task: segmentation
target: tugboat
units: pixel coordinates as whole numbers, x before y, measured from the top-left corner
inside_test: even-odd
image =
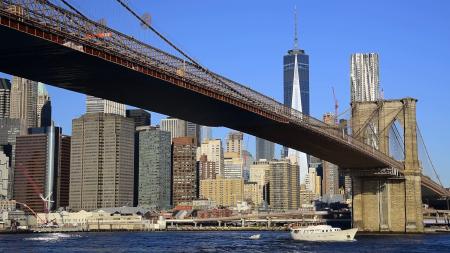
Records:
[[[327,225],[312,225],[305,227],[297,227],[291,226],[291,232],[290,232],[292,239],[296,240],[311,241],[353,241],[356,233],[358,229],[355,228],[344,230]]]

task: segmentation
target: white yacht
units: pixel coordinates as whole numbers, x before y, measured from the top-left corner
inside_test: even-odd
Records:
[[[291,227],[291,236],[294,240],[313,241],[350,241],[354,240],[355,235],[357,231],[357,228],[350,229],[346,230],[342,230],[339,228],[334,228],[328,225],[314,225],[316,226],[298,227]]]

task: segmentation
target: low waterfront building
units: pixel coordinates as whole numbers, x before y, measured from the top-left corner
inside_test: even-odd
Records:
[[[204,210],[199,210],[197,213],[197,218],[200,219],[217,218],[228,217],[232,216],[232,210],[225,208],[214,208],[216,209]]]

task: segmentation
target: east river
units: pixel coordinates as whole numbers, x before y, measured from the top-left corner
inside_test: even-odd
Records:
[[[0,252],[272,252],[343,252],[347,253],[358,252],[381,252],[385,253],[394,252],[437,252],[441,253],[450,252],[450,234],[397,235],[357,235],[356,241],[337,243],[309,243],[290,240],[289,232],[259,232],[262,237],[258,240],[252,240],[248,238],[256,232],[155,232],[139,233],[118,232],[114,233],[75,233],[31,234],[0,234]]]

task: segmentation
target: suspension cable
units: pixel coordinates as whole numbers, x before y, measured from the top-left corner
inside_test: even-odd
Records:
[[[146,21],[142,18],[133,10],[122,0],[115,0],[121,5],[144,25],[152,31],[165,42],[167,43],[178,52],[181,54],[189,60],[195,65],[203,70],[207,72],[209,72],[208,70],[191,57],[186,53],[179,48],[154,28]]]
[[[73,11],[77,13],[79,15],[86,19],[89,19],[77,9],[65,0],[60,0],[60,1]]]
[[[196,67],[203,71],[222,85],[233,92],[242,96],[246,99],[256,104],[261,104],[265,105],[264,102],[247,95],[241,92],[229,84],[220,76],[211,72],[205,67],[191,57],[183,51],[163,35],[159,32],[146,21],[141,17],[126,3],[122,0],[115,0],[145,26],[155,33],[156,35],[182,55],[186,58]]]
[[[420,138],[423,144],[428,160],[429,160],[433,170],[438,180],[440,185],[443,187],[443,185],[438,174],[432,161],[426,145],[422,135],[418,124],[416,122],[416,128]]]

